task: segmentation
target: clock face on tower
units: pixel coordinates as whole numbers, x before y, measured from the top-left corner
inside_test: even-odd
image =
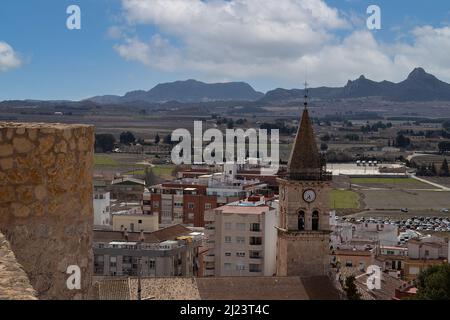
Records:
[[[303,194],[303,200],[308,203],[312,203],[316,198],[316,194],[314,190],[310,189],[306,190],[305,190]]]

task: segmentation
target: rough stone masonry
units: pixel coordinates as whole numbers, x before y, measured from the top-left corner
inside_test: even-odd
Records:
[[[85,125],[76,125],[0,122],[0,230],[7,238],[19,262],[23,267],[40,299],[79,299],[86,298],[90,288],[92,256],[91,241],[93,218],[92,184],[94,127]],[[69,276],[66,272],[68,265],[78,265],[81,269],[81,290],[69,290],[65,282]]]

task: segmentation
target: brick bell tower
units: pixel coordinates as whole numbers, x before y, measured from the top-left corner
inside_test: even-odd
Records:
[[[302,276],[306,277],[327,275],[330,268],[330,245],[329,206],[332,174],[326,171],[326,165],[324,157],[319,153],[307,107],[307,90],[305,84],[305,100],[302,118],[291,153],[288,165],[287,174],[283,177],[278,179],[280,199],[280,227],[278,231],[277,256],[277,276]]]

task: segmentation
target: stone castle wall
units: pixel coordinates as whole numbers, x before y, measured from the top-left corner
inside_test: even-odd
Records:
[[[81,125],[0,123],[0,230],[9,241],[18,261],[27,273],[32,285],[41,299],[70,299],[85,298],[90,287],[92,256],[91,241],[93,218],[92,183],[94,130],[92,126]],[[81,269],[81,290],[68,290],[66,284],[67,276],[66,271],[69,265],[78,265]]]
[[[16,258],[4,236],[0,232],[0,300],[36,300],[36,293],[31,285],[27,276],[21,265],[17,262]]]

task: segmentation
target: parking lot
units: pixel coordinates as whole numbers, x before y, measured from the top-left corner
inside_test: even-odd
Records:
[[[422,231],[445,232],[450,232],[450,217],[435,216],[433,217],[415,216],[408,218],[388,218],[368,216],[369,217],[341,217],[340,219],[344,221],[360,223],[380,223],[394,225],[398,226],[400,231],[411,230]]]

